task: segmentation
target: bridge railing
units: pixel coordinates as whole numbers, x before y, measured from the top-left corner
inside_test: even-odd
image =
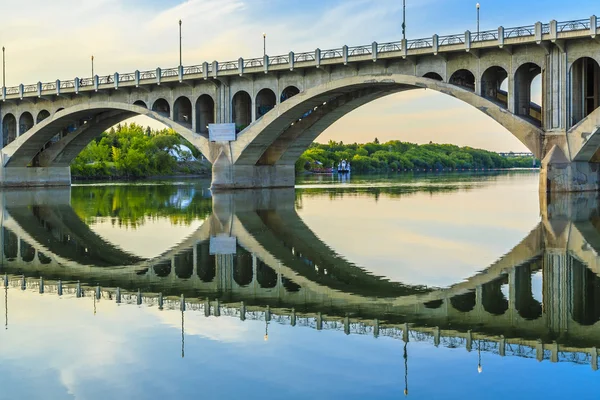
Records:
[[[350,56],[373,55],[373,52],[380,53],[405,51],[415,49],[434,48],[434,38],[422,38],[405,41],[407,49],[403,49],[403,41],[330,49],[323,51],[316,51],[295,53],[292,61],[289,54],[269,57],[268,65],[280,65],[301,62],[312,62],[329,59],[344,58],[345,55]],[[477,33],[471,33],[471,42],[480,42],[536,36],[536,25],[523,26],[503,29],[503,38],[499,37],[501,29],[484,31]],[[541,35],[550,34],[554,23],[557,33],[579,31],[590,31],[600,28],[600,18],[593,18],[541,24]],[[139,72],[139,80],[155,80],[159,78],[175,77],[179,75],[179,67],[160,69]],[[465,44],[469,35],[463,34],[441,36],[437,37],[437,47]],[[79,87],[90,87],[95,85],[96,78],[99,85],[113,83],[115,75],[108,75],[79,79]],[[41,91],[55,91],[65,89],[75,88],[75,80],[61,81],[58,88],[56,82],[42,83]],[[22,93],[34,93],[38,91],[38,85],[19,85],[5,88],[6,95],[18,95]],[[183,67],[183,75],[190,75],[214,73],[212,63],[208,63],[207,67],[200,65]],[[231,71],[240,69],[239,61],[230,61],[218,63],[218,71]],[[242,68],[264,67],[264,57],[243,60]],[[118,83],[136,81],[137,72],[118,75]],[[592,27],[592,21],[596,21],[596,27]],[[156,76],[159,70],[160,77]],[[344,53],[347,48],[347,54]]]

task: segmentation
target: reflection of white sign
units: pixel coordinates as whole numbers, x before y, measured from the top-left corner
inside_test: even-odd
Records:
[[[209,251],[210,255],[221,255],[236,254],[237,241],[236,237],[224,236],[214,236],[210,238]]]
[[[209,140],[213,142],[236,141],[235,123],[225,123],[223,124],[208,124],[209,132]]]

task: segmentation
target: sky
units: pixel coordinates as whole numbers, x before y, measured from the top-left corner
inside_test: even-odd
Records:
[[[6,46],[6,86],[91,76],[91,55],[94,55],[95,73],[100,75],[176,66],[178,62],[178,20],[183,19],[183,64],[194,65],[207,61],[257,57],[262,54],[262,32],[267,33],[267,54],[286,54],[291,50],[298,52],[321,49],[397,40],[401,39],[402,5],[400,0],[74,0],[23,0],[2,2],[3,22],[0,26],[0,45]],[[392,95],[365,105],[341,119],[320,136],[318,141],[368,142],[376,137],[381,141],[396,139],[420,143],[439,142],[473,146],[496,151],[525,151],[525,147],[507,131],[490,118],[460,101],[442,94],[419,90]],[[529,1],[503,0],[481,0],[481,30],[532,24],[539,21],[582,19],[598,12],[597,0],[577,0],[577,7],[570,7],[560,0]],[[407,35],[408,39],[457,33],[476,29],[475,0],[407,0]]]

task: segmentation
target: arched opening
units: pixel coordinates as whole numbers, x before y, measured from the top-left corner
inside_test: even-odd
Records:
[[[243,248],[238,245],[235,260],[233,268],[233,276],[234,280],[239,286],[243,287],[247,286],[251,284],[253,279],[253,264],[252,255]]]
[[[232,119],[235,124],[237,133],[239,132],[247,127],[251,122],[251,113],[252,101],[250,96],[247,92],[243,91],[239,91],[233,96],[232,103]]]
[[[3,142],[4,146],[8,145],[16,139],[17,131],[16,117],[12,114],[6,114],[2,120],[3,134]]]
[[[514,94],[515,114],[527,119],[539,126],[542,124],[542,93],[541,86],[537,77],[541,75],[542,71],[541,67],[533,63],[526,63],[519,67],[516,72],[514,78]],[[537,104],[534,100],[538,102]]]
[[[588,57],[584,57],[579,59],[572,65],[570,73],[571,107],[571,125],[575,125],[586,117],[600,106],[600,66],[596,60]]]
[[[300,93],[300,91],[297,87],[293,86],[287,86],[282,92],[280,98],[280,102],[283,102],[296,95]]]
[[[4,256],[9,262],[17,258],[18,252],[18,238],[16,234],[6,228],[2,228],[3,230],[3,236],[4,244],[3,242]]]
[[[301,288],[300,286],[293,281],[285,277],[282,277],[282,283],[285,288],[287,292],[293,293],[298,292]]]
[[[532,287],[532,272],[534,265],[524,265],[515,269],[515,306],[520,316],[528,320],[534,320],[538,318],[542,315],[542,304],[534,298]]]
[[[431,79],[439,81],[443,81],[443,80],[442,76],[437,73],[433,72],[429,72],[422,76],[425,78]]]
[[[182,96],[177,98],[174,104],[174,120],[179,123],[185,126],[192,127],[192,106],[191,101],[186,97]]]
[[[504,276],[495,280],[482,285],[482,305],[487,312],[494,315],[503,315],[508,309],[508,302],[502,290],[502,286],[507,283],[507,277]]]
[[[259,259],[257,262],[257,281],[261,288],[268,289],[276,287],[277,283],[277,275],[275,271]]]
[[[215,105],[214,101],[210,95],[204,94],[197,99],[196,104],[196,132],[203,134],[208,134],[208,125],[215,122]]]
[[[152,111],[156,112],[167,117],[170,117],[170,108],[169,104],[165,99],[161,98],[158,98],[154,103],[152,107]]]
[[[64,110],[64,108],[60,107],[62,108],[57,109],[55,112],[55,114],[59,112]]]
[[[475,91],[475,77],[471,71],[465,69],[461,69],[453,73],[448,83],[461,87],[470,91]]]
[[[25,133],[34,126],[34,120],[32,114],[28,112],[25,112],[21,114],[19,121],[19,136],[24,134]]]
[[[259,91],[256,97],[256,119],[260,118],[266,114],[269,111],[275,107],[276,103],[276,97],[275,93],[271,90],[266,88]]]
[[[171,272],[171,262],[169,261],[164,261],[160,263],[153,266],[154,273],[158,276],[163,278],[169,276]]]
[[[427,302],[423,305],[427,308],[430,309],[435,309],[440,308],[443,304],[443,300],[436,300],[434,301]]]
[[[476,297],[475,292],[469,292],[464,294],[454,296],[450,300],[452,307],[458,311],[463,312],[469,312],[474,309],[476,302]]]
[[[203,282],[208,283],[213,281],[216,275],[216,260],[215,256],[210,254],[209,241],[201,242],[197,247],[197,275]]]
[[[41,264],[46,265],[51,263],[52,259],[41,252],[38,252],[38,257],[39,261]]]
[[[147,108],[147,104],[143,101],[142,100],[138,100],[133,103],[133,104],[137,106],[144,107],[142,108]]]
[[[193,273],[193,250],[188,250],[183,252],[176,255],[175,258],[175,273],[179,279],[188,279],[192,277]]]
[[[49,111],[45,110],[41,110],[38,114],[36,118],[36,124],[38,124],[50,116],[50,115]]]
[[[24,262],[32,262],[35,258],[35,249],[31,245],[26,242],[22,240],[20,240],[20,249],[21,257]]]
[[[571,315],[573,320],[578,323],[585,326],[589,326],[594,324],[600,320],[600,278],[596,274],[575,258],[571,258],[572,264],[570,281],[571,283],[571,293],[570,297]]]
[[[482,96],[487,99],[499,104],[504,108],[508,108],[508,93],[504,86],[507,85],[508,72],[503,68],[498,66],[494,66],[487,69],[482,75],[481,84]]]

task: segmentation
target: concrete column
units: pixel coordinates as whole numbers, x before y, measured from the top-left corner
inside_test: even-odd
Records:
[[[178,67],[178,75],[179,81],[180,83],[184,80],[183,79],[184,70],[182,65],[181,65],[179,66]]]
[[[24,84],[21,84],[18,86],[19,90],[19,95],[21,100],[23,99],[24,93]]]
[[[499,342],[499,354],[502,358],[503,357],[505,356],[506,346],[506,340],[504,336],[501,336],[501,338]]]
[[[321,312],[318,312],[316,318],[316,329],[318,330],[322,330],[323,322],[322,316]]]
[[[553,41],[555,41],[558,37],[557,21],[555,20],[553,20],[549,22],[550,28],[550,39]]]
[[[291,51],[289,54],[289,65],[290,71],[293,71],[295,62],[295,57],[294,52]]]
[[[40,83],[39,81],[37,84],[37,91],[38,97],[41,97],[42,85],[41,81]],[[79,89],[79,79],[77,78],[75,78],[75,92],[78,93]]]
[[[207,80],[209,76],[209,66],[208,62],[204,62],[202,65],[202,69],[203,75],[205,80]]]
[[[401,44],[401,50],[402,56],[405,60],[407,56],[408,47],[408,44],[406,39],[402,39]]]
[[[590,352],[591,360],[591,366],[594,371],[598,370],[598,352],[596,347],[592,348]]]
[[[345,44],[342,48],[342,56],[344,65],[347,65],[348,61],[348,46],[346,45]]]
[[[212,64],[212,76],[213,78],[217,78],[218,76],[218,63],[215,59]]]
[[[140,81],[140,71],[138,70],[136,70],[134,74],[135,78],[135,81],[136,87],[139,87]]]
[[[535,39],[537,44],[540,44],[542,41],[542,23],[540,22],[536,22],[535,27]]]
[[[56,95],[59,96],[60,96],[61,92],[61,84],[60,80],[56,80]]]
[[[218,160],[213,165],[212,170],[213,171],[211,189],[216,190],[242,189],[255,188],[266,188],[293,187],[295,183],[295,165],[232,165],[227,161]]]
[[[439,346],[440,342],[440,328],[435,326],[433,334],[434,336],[434,344],[437,348]]]
[[[499,48],[503,48],[504,46],[504,27],[500,26],[498,29],[498,44]]]
[[[542,341],[540,340],[539,339],[536,345],[536,358],[539,362],[543,361],[544,357],[544,346]]]
[[[291,317],[290,322],[291,326],[295,326],[296,324],[296,315],[295,308],[292,308],[291,313]]]
[[[263,60],[264,73],[267,74],[269,69],[269,57],[268,55],[264,55]]]
[[[471,49],[471,32],[467,30],[465,33],[464,43],[465,45],[465,49],[468,53]]]
[[[439,46],[439,36],[436,34],[434,34],[432,38],[432,48],[434,55],[436,55],[438,54]]]
[[[114,86],[115,90],[118,89],[119,85],[119,73],[115,73],[114,76],[113,81],[114,79]]]
[[[372,56],[373,62],[375,62],[377,61],[378,53],[378,43],[374,41],[372,44]]]
[[[244,302],[242,300],[240,308],[240,319],[241,321],[245,321],[246,317],[246,306]]]
[[[238,70],[239,76],[243,76],[244,68],[244,59],[240,57],[238,60]]]
[[[318,47],[315,51],[315,59],[316,67],[319,68],[321,64],[321,51]]]
[[[160,67],[159,66],[156,70],[156,84],[159,85],[160,85],[162,77],[161,74],[162,72]]]
[[[597,35],[597,26],[598,28],[597,21],[597,16],[594,15],[590,17],[590,35],[592,39],[595,39]]]

